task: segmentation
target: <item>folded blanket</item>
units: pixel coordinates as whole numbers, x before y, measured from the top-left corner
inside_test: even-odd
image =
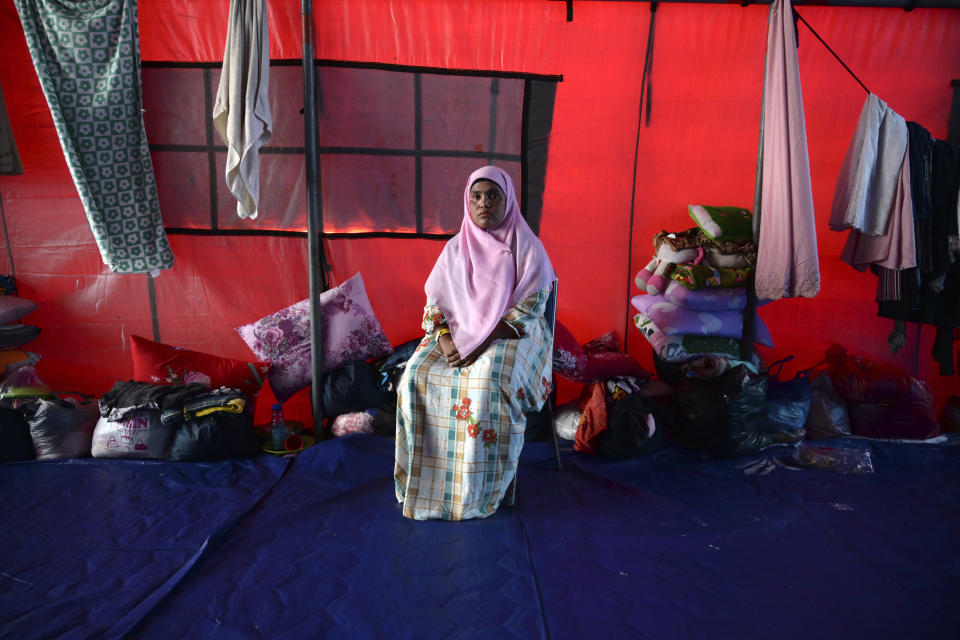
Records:
[[[658,356],[666,362],[681,363],[696,358],[706,356],[717,356],[737,359],[741,357],[741,341],[733,338],[706,336],[667,335],[648,317],[642,313],[638,313],[633,318],[635,325],[649,342]]]
[[[753,270],[749,267],[731,268],[713,267],[702,264],[681,263],[676,265],[669,277],[690,289],[698,289],[724,287],[743,287],[748,283],[753,274]]]
[[[634,296],[631,302],[636,309],[645,315],[667,335],[692,335],[735,338],[743,338],[743,313],[739,311],[713,311],[693,310],[674,304],[663,297],[648,294]],[[756,342],[769,347],[773,346],[772,339],[762,318],[756,316]]]
[[[199,382],[186,385],[158,385],[133,381],[117,381],[112,389],[100,398],[99,405],[101,416],[111,421],[122,420],[127,414],[147,410],[157,412],[157,421],[161,411],[169,409],[180,410],[187,400],[209,391],[208,386]]]
[[[688,210],[690,216],[707,237],[713,240],[726,241],[752,240],[752,213],[748,210],[739,207],[723,206],[689,205]]]
[[[742,310],[746,305],[746,289],[738,287],[724,288],[694,289],[687,288],[677,281],[671,281],[663,295],[666,300],[688,309],[710,311],[733,310],[731,311]]]

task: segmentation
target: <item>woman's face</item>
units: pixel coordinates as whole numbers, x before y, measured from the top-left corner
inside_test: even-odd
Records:
[[[479,180],[471,186],[469,194],[469,207],[471,219],[479,228],[488,229],[497,226],[505,216],[505,195],[497,184],[488,180]]]

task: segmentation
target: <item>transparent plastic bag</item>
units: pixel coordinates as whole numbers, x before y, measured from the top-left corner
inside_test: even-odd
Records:
[[[24,366],[7,375],[0,384],[0,406],[15,408],[29,402],[33,402],[40,398],[51,400],[55,399],[52,389],[40,378],[34,367]]]
[[[846,401],[837,393],[832,384],[830,376],[825,371],[810,374],[810,385],[812,393],[810,409],[805,427],[807,439],[822,439],[850,435],[850,423]]]
[[[825,469],[841,473],[874,473],[870,449],[866,447],[846,446],[831,446],[802,442],[796,449],[795,458],[798,464],[804,467]]]

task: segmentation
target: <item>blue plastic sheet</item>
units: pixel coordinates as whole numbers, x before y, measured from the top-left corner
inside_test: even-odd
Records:
[[[872,450],[875,473],[847,475],[795,466],[790,448],[772,449],[736,459],[715,460],[669,447],[649,457],[610,462],[565,450],[563,471],[554,469],[551,444],[528,443],[521,460],[518,506],[502,509],[489,519],[457,523],[404,520],[393,493],[393,444],[390,439],[355,435],[305,449],[284,474],[287,458],[211,464],[102,461],[15,464],[0,466],[0,486],[7,511],[0,527],[0,637],[262,638],[607,637],[682,638],[955,637],[960,615],[952,600],[960,590],[960,553],[955,542],[960,532],[960,447],[956,444],[905,444],[856,440]]]

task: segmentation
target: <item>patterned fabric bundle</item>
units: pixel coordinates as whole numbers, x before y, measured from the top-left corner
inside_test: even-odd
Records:
[[[103,260],[116,273],[156,272],[173,266],[173,257],[161,219],[154,174],[143,124],[136,0],[113,0],[109,2],[60,2],[53,0],[15,0],[40,83],[47,99],[64,154]]]
[[[752,276],[753,270],[748,267],[733,268],[713,267],[702,264],[697,265],[685,263],[676,265],[670,277],[684,286],[691,289],[701,289],[715,287],[744,287]]]
[[[668,335],[643,313],[636,313],[633,318],[634,324],[648,340],[658,356],[666,362],[681,363],[703,356],[717,356],[727,358],[736,359],[740,357],[741,349],[741,341],[737,339],[711,336],[679,335]]]

